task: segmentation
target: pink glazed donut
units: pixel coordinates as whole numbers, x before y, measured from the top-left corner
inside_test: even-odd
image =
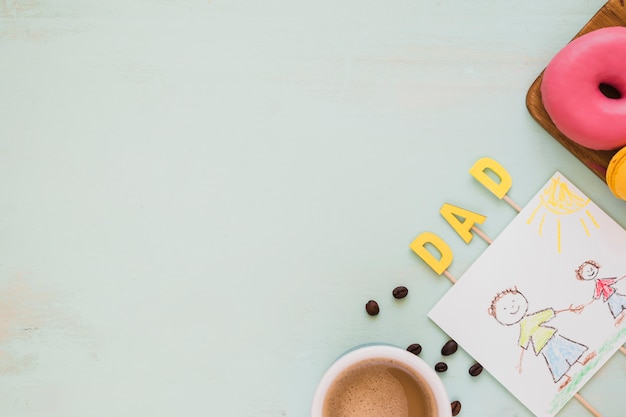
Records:
[[[616,26],[594,30],[573,40],[560,51],[551,61],[544,72],[540,88],[544,107],[557,128],[571,140],[587,148],[598,150],[612,150],[626,145],[626,27]]]

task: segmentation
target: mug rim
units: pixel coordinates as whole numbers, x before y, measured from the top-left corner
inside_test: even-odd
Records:
[[[435,371],[422,359],[410,352],[395,346],[385,345],[370,345],[351,350],[340,357],[330,366],[324,374],[319,383],[314,394],[311,412],[311,417],[322,417],[324,401],[329,388],[339,374],[352,365],[363,360],[374,358],[390,359],[398,361],[404,365],[411,368],[421,376],[422,376],[431,391],[435,401],[438,417],[451,417],[451,405],[448,394],[442,381]]]

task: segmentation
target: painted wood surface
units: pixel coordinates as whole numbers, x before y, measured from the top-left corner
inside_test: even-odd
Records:
[[[479,0],[461,2],[345,0],[255,2],[251,0],[167,1],[0,0],[0,415],[13,417],[210,416],[306,417],[317,382],[335,357],[356,345],[373,342],[423,345],[422,358],[433,365],[442,360],[440,349],[449,337],[425,315],[451,285],[412,253],[408,245],[424,230],[438,234],[455,253],[449,272],[459,277],[488,246],[479,238],[466,245],[438,213],[444,202],[487,216],[480,230],[496,238],[517,212],[487,191],[467,173],[474,161],[486,156],[499,161],[514,178],[509,196],[523,206],[557,169],[624,227],[624,202],[614,198],[604,183],[539,125],[524,106],[527,90],[550,59],[604,5],[603,1],[575,0],[510,2]],[[485,371],[475,379],[467,373],[474,360],[462,348],[446,359],[448,371],[441,377],[452,398],[463,402],[461,415],[530,417],[530,413]],[[607,416],[620,415],[626,357],[612,357],[580,394]],[[588,412],[577,402],[569,402],[563,416],[588,416]],[[381,314],[370,318],[363,307],[370,298],[379,301]],[[396,285],[406,285],[410,295],[397,301],[390,294]]]

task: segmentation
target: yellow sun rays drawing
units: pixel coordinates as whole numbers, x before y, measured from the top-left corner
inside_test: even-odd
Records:
[[[554,222],[556,231],[557,251],[561,254],[561,244],[563,224],[562,220],[573,215],[578,215],[578,219],[586,236],[591,236],[590,225],[593,225],[596,229],[600,227],[590,211],[584,208],[590,203],[590,199],[581,197],[575,193],[568,187],[567,183],[563,182],[559,177],[551,179],[550,183],[544,189],[539,197],[540,201],[527,221],[527,224],[531,224],[537,216],[539,219],[538,232],[540,236],[543,236],[544,226],[554,218]]]

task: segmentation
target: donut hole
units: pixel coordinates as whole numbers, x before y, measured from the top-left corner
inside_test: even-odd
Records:
[[[610,84],[606,83],[600,83],[598,87],[601,93],[606,97],[610,99],[618,99],[622,98],[622,95],[620,91],[614,86]]]

